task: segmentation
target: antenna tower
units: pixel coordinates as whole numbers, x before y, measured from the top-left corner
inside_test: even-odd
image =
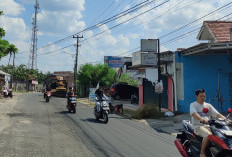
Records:
[[[37,23],[37,15],[39,7],[39,5],[38,0],[36,0],[35,6],[34,7],[35,9],[34,18],[32,18],[33,22],[32,23],[32,32],[31,45],[30,49],[29,62],[28,67],[32,69],[37,69],[37,30],[38,32]]]

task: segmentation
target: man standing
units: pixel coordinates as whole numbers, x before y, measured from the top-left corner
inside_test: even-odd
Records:
[[[206,157],[206,156],[205,152],[208,145],[209,145],[209,141],[208,136],[212,134],[210,130],[209,125],[207,125],[210,118],[210,117],[214,118],[218,118],[227,119],[222,115],[210,104],[205,102],[205,96],[206,98],[205,90],[203,89],[199,89],[195,91],[195,94],[197,101],[194,102],[190,104],[190,114],[192,117],[192,122],[194,130],[194,133],[199,136],[203,137],[200,155],[200,157]],[[208,108],[208,110],[209,110],[207,114],[202,113],[203,108]]]

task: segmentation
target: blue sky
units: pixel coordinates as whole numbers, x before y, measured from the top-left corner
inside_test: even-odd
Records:
[[[37,68],[43,72],[52,71],[72,71],[74,62],[75,46],[76,39],[72,39],[72,35],[77,34],[84,37],[80,41],[78,65],[89,63],[95,64],[98,63],[103,63],[103,56],[131,56],[133,52],[138,51],[140,46],[140,39],[160,39],[161,47],[161,52],[169,50],[174,51],[178,48],[185,48],[193,46],[201,42],[208,42],[206,41],[198,41],[196,38],[203,21],[208,20],[231,20],[231,4],[229,0],[219,0],[215,1],[203,0],[38,0],[40,7],[38,15],[38,35]],[[35,0],[0,0],[0,10],[4,10],[4,16],[0,16],[0,27],[3,27],[6,31],[5,39],[14,44],[20,50],[16,57],[16,64],[23,64],[28,65],[32,31],[32,19],[34,12]],[[7,56],[0,61],[0,65],[5,65],[9,62]],[[128,9],[132,10],[135,7],[134,11],[119,17],[113,18],[123,12],[126,13]],[[79,32],[93,26],[95,28],[79,33]],[[149,4],[139,9],[137,7],[147,3]],[[107,18],[111,20],[106,22]]]

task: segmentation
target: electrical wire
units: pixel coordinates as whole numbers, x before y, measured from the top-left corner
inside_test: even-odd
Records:
[[[38,50],[44,48],[51,46],[51,45],[66,41],[67,40],[72,38],[73,36],[73,35],[77,35],[84,32],[98,28],[100,25],[105,24],[111,22],[128,14],[142,8],[151,3],[152,2],[150,2],[143,4],[144,2],[140,3],[139,4],[128,9],[107,19],[103,21],[98,23],[98,24],[91,26],[79,32],[72,35],[66,37],[57,41],[51,43],[46,45],[39,48],[38,49]],[[152,0],[153,3],[156,0]],[[150,0],[146,0],[145,2],[149,1]],[[140,6],[141,5],[143,6]]]
[[[204,18],[205,17],[206,17],[211,14],[231,4],[232,4],[232,2],[230,2],[225,5],[207,14],[191,22],[176,29],[158,38],[161,39],[175,32],[176,32],[181,29],[185,28],[186,26],[190,26],[189,25],[194,23]]]

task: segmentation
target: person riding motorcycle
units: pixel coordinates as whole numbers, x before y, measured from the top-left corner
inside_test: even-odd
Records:
[[[72,87],[69,87],[69,92],[67,94],[67,100],[68,108],[72,107],[69,105],[71,105],[69,97],[70,99],[71,95],[75,94],[74,93]]]
[[[95,93],[97,100],[109,100],[107,96],[103,93],[103,90],[99,88],[99,89],[96,90]],[[94,106],[95,111],[99,112],[100,111],[100,107],[99,103],[95,103],[95,108]]]
[[[47,91],[51,91],[50,87],[47,85],[44,92],[44,99],[46,97]]]
[[[206,157],[205,151],[210,142],[207,136],[212,134],[209,127],[208,123],[208,119],[209,121],[211,117],[214,118],[221,118],[224,120],[227,118],[225,117],[221,114],[210,104],[205,102],[205,96],[206,98],[205,90],[203,89],[199,89],[195,91],[195,94],[197,101],[191,103],[190,106],[190,113],[192,120],[192,124],[194,129],[194,133],[199,136],[202,137],[203,137],[201,148],[200,157]],[[207,114],[201,112],[203,108],[208,108],[209,110]]]

